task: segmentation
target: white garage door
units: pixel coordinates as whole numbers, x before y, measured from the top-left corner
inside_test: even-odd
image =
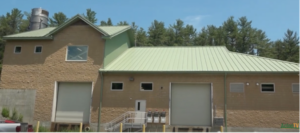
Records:
[[[88,123],[89,121],[90,113],[91,97],[92,83],[59,83],[58,86],[57,100],[57,104],[55,120],[57,122],[69,122],[80,123],[78,122]]]
[[[194,84],[182,83],[174,83],[176,84],[172,84],[171,93],[171,125],[186,126],[211,126],[212,123],[211,94],[210,84],[198,84],[192,83]]]

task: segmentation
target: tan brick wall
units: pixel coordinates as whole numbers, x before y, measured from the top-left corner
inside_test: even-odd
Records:
[[[228,83],[233,82],[238,82],[245,83],[245,93],[230,93],[230,84],[227,84],[227,116],[228,126],[237,127],[241,126],[244,127],[271,127],[280,128],[281,123],[293,123],[298,122],[299,118],[299,94],[292,93],[292,83],[299,83],[299,79],[298,74],[288,75],[281,74],[263,75],[256,75],[255,74],[246,76],[242,75],[228,75],[227,78]],[[262,93],[260,88],[261,83],[275,83],[275,93]],[[247,87],[246,83],[250,83]],[[257,82],[260,85],[256,85]]]
[[[297,74],[292,75],[276,74],[270,75],[257,74],[259,75],[252,74],[234,75],[228,74],[226,79],[227,91],[227,126],[248,127],[279,127],[283,122],[295,123],[299,117],[299,94],[293,94],[291,90],[291,83],[297,83],[299,79]],[[101,122],[103,123],[108,122],[126,111],[134,110],[135,100],[146,100],[147,111],[150,110],[155,111],[157,108],[159,111],[166,110],[167,112],[167,125],[169,122],[169,88],[170,82],[213,82],[213,104],[216,109],[214,113],[216,117],[223,117],[224,111],[224,75],[213,74],[207,75],[209,74],[119,74],[105,73],[104,76],[103,104],[102,109]],[[275,83],[275,93],[266,94],[260,92],[260,86],[256,86],[255,83]],[[245,92],[246,93],[230,93],[230,83],[233,83],[240,82],[245,84]],[[154,91],[144,92],[139,90],[140,82],[153,82]],[[112,81],[122,81],[124,84],[124,91],[111,91],[110,86]],[[129,77],[134,77],[134,81],[129,81]],[[247,87],[246,83],[250,83]],[[159,89],[162,85],[163,89]]]
[[[103,102],[101,120],[102,123],[108,122],[112,120],[121,114],[127,111],[135,111],[135,100],[146,100],[146,110],[154,111],[156,110],[161,111],[165,110],[167,113],[167,123],[169,123],[169,88],[170,82],[213,82],[213,95],[218,98],[214,99],[214,105],[217,109],[216,114],[218,117],[223,115],[224,102],[223,104],[224,92],[224,87],[223,75],[206,75],[184,74],[110,74],[104,73],[104,81],[103,98]],[[110,91],[111,81],[122,81],[124,86],[124,91]],[[153,91],[140,91],[140,82],[153,82]],[[129,77],[134,77],[134,81],[129,81]],[[111,109],[117,110],[119,111],[111,111]],[[163,87],[163,89],[160,88]]]
[[[101,37],[100,33],[89,26],[83,25],[74,25],[65,28],[54,36],[54,40],[36,41],[8,41],[5,49],[3,67],[1,77],[1,88],[10,89],[37,89],[34,116],[34,120],[47,121],[51,121],[54,87],[55,81],[62,82],[69,81],[76,82],[82,82],[86,81],[90,82],[94,82],[94,90],[92,108],[92,122],[97,122],[99,102],[100,86],[100,77],[98,71],[102,66],[104,41]],[[88,53],[88,57],[87,61],[77,62],[71,62],[65,61],[66,55],[66,49],[68,45],[89,45]],[[35,54],[34,49],[35,45],[39,45],[43,46],[43,50],[41,54]],[[13,53],[15,45],[23,46],[21,54],[15,54]]]

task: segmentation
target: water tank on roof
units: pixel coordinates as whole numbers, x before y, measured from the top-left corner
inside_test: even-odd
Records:
[[[45,10],[44,10],[41,8],[33,8],[32,10],[30,22],[29,29],[30,31],[35,30],[42,29],[48,27],[48,18],[49,12]]]

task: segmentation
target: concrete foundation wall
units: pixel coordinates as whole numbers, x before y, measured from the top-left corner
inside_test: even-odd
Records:
[[[23,115],[23,122],[32,122],[33,120],[35,103],[36,95],[36,90],[34,89],[0,89],[0,110],[1,112],[3,107],[10,109],[10,115],[11,117],[14,107],[18,113]]]

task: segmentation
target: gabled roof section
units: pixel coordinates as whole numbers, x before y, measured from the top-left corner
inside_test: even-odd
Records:
[[[211,72],[216,73],[220,72],[245,73],[299,73],[299,63],[295,63],[268,58],[245,54],[232,52],[228,51],[225,46],[193,46],[189,47],[185,46],[186,47],[135,47],[131,48],[126,51],[112,62],[105,67],[105,69],[100,69],[101,72],[205,72]]]
[[[53,35],[69,25],[70,25],[79,20],[81,20],[83,21],[96,30],[103,34],[105,39],[110,39],[124,32],[129,31],[128,33],[130,37],[131,31],[131,26],[97,26],[92,23],[84,17],[78,14],[70,19],[68,21],[57,27],[50,27],[42,29],[31,31],[24,32],[11,35],[4,36],[3,38],[7,40],[21,40],[46,39],[53,39]]]
[[[112,38],[120,34],[121,33],[122,33],[132,28],[130,27],[132,26],[99,26],[98,28],[106,32],[108,35],[103,38]]]
[[[71,24],[79,20],[80,19],[85,22],[93,28],[101,33],[105,36],[108,36],[109,34],[96,26],[84,17],[82,15],[78,14],[77,14],[66,22],[62,24],[55,29],[50,32],[45,36],[49,36],[54,34],[66,27]]]

